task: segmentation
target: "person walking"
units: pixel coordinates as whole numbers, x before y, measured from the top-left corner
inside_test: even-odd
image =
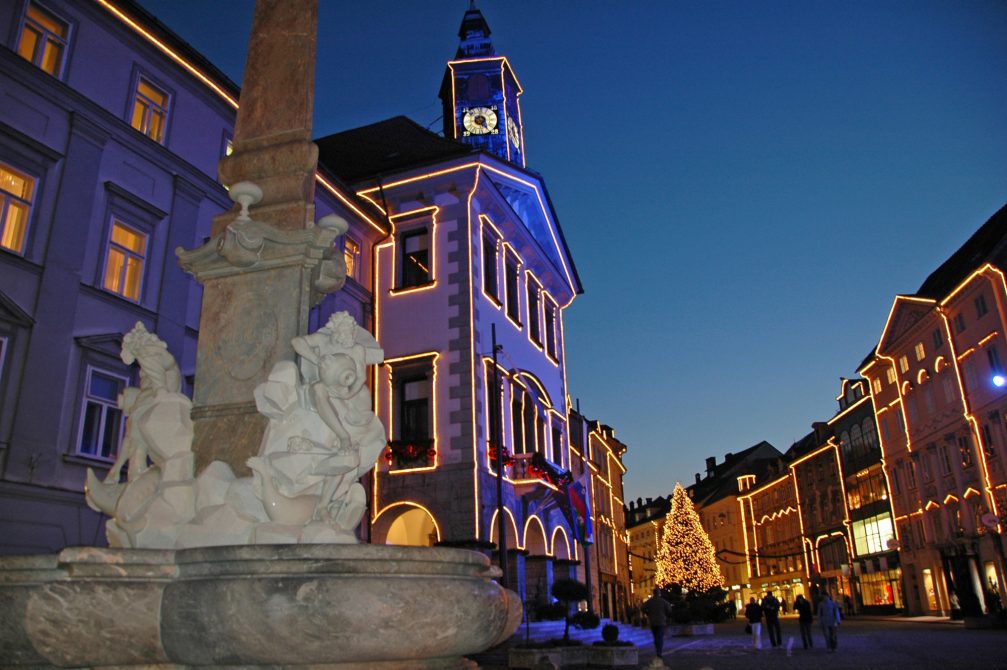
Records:
[[[840,608],[834,601],[829,592],[826,592],[823,599],[819,604],[817,613],[826,643],[830,651],[835,651],[837,646],[837,632],[842,618]]]
[[[656,587],[653,590],[653,595],[640,607],[647,616],[651,627],[654,643],[656,658],[661,658],[663,653],[663,646],[664,634],[668,619],[672,612],[672,606],[661,595],[660,589]]]
[[[813,619],[812,604],[802,595],[798,595],[795,600],[794,608],[798,615],[799,619],[799,625],[804,649],[808,649],[813,647],[813,642],[811,632],[811,626]]]
[[[779,647],[782,643],[781,629],[779,620],[780,602],[771,591],[766,593],[762,601],[761,605],[766,622],[766,626],[772,647]]]
[[[753,595],[745,610],[745,614],[751,630],[753,645],[756,650],[761,650],[761,634],[762,608]]]

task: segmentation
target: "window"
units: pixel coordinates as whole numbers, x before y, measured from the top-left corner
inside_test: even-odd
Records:
[[[117,405],[117,398],[125,386],[127,380],[88,366],[86,375],[77,452],[81,454],[109,460],[114,459],[117,453],[123,430],[122,414]]]
[[[31,177],[0,162],[0,223],[3,227],[0,231],[0,246],[16,253],[24,254],[30,211],[35,189],[35,181]]]
[[[511,423],[512,451],[514,454],[525,453],[524,440],[524,433],[522,415],[522,407],[523,393],[519,387],[512,386],[511,413]]]
[[[516,323],[520,324],[519,293],[519,269],[518,260],[514,257],[508,255],[506,259],[505,270],[506,306],[507,316]]]
[[[904,355],[899,358],[899,368],[900,372],[905,373],[907,372],[909,367],[908,363],[908,359],[906,355]]]
[[[986,351],[991,373],[999,373],[1003,371],[998,351],[995,346],[990,346]]]
[[[346,278],[358,279],[360,252],[360,246],[357,241],[349,237],[344,237],[343,246],[343,256],[346,269]]]
[[[168,115],[169,95],[142,77],[138,77],[131,116],[131,124],[133,128],[146,135],[158,143],[163,143]]]
[[[563,465],[562,448],[562,431],[560,427],[554,424],[552,427],[552,456],[551,460],[555,463],[561,466]]]
[[[107,256],[103,281],[103,287],[107,290],[137,302],[140,300],[145,259],[147,250],[147,235],[137,231],[117,220],[113,220],[107,252]]]
[[[433,429],[433,386],[433,359],[394,366],[392,371],[393,435],[386,458],[392,470],[429,467],[435,464],[436,451]]]
[[[874,394],[880,394],[882,389],[881,378],[875,378],[872,382],[872,386]]]
[[[970,441],[968,438],[963,436],[958,438],[958,445],[961,457],[961,463],[963,468],[970,468],[973,464],[972,451]]]
[[[966,328],[966,326],[963,313],[960,313],[955,316],[954,321],[956,333],[962,333]]]
[[[941,470],[944,475],[950,474],[951,470],[950,461],[950,457],[948,452],[947,445],[942,445],[939,450],[940,458]]]
[[[893,525],[890,515],[886,513],[865,519],[852,522],[855,548],[858,556],[883,552],[887,550],[887,542],[894,537]]]
[[[35,3],[30,3],[27,9],[25,19],[17,49],[21,56],[49,74],[57,77],[61,76],[69,35],[69,25]]]
[[[539,309],[540,303],[540,289],[530,278],[526,281],[529,334],[533,342],[540,345],[542,344]]]
[[[922,361],[925,357],[925,349],[923,343],[919,341],[915,346],[914,350],[916,361]]]
[[[887,380],[889,384],[896,384],[896,374],[894,368],[887,368],[886,374]]]
[[[406,231],[400,237],[400,268],[399,288],[407,288],[426,285],[432,281],[432,274],[430,270],[429,231],[425,228]]]
[[[976,299],[975,297],[974,303],[977,315],[977,319],[985,315],[988,311],[988,310],[984,294],[980,294]]]
[[[949,374],[944,374],[942,383],[945,401],[950,404],[954,401],[955,388],[953,379]]]
[[[547,298],[544,302],[544,316],[545,346],[547,354],[553,359],[557,359],[557,344],[556,321],[556,306]]]
[[[483,287],[484,293],[496,301],[499,301],[498,260],[498,239],[486,233],[483,237],[482,262],[483,260]]]
[[[866,448],[870,451],[876,450],[878,447],[877,433],[874,421],[869,418],[863,421],[863,438]]]
[[[940,329],[934,329],[932,332],[932,341],[934,350],[939,349],[943,345],[943,341],[942,334]]]
[[[989,423],[985,423],[981,426],[984,448],[984,452],[988,458],[996,458],[995,440],[991,424]],[[996,421],[997,417],[991,415],[991,420]],[[2,359],[0,359],[0,364],[2,364]],[[0,365],[0,370],[2,370],[2,365]]]

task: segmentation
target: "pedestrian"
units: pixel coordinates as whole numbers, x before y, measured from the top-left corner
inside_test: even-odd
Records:
[[[761,632],[762,608],[753,595],[745,610],[745,614],[751,630],[753,645],[756,650],[761,650]]]
[[[771,591],[766,593],[762,601],[761,605],[766,622],[767,631],[771,642],[771,646],[775,648],[781,646],[782,641],[781,630],[779,619],[780,603]]]
[[[853,605],[852,600],[848,594],[844,594],[843,599],[845,611],[845,616],[849,617],[853,615]]]
[[[830,651],[835,651],[837,646],[837,634],[841,619],[841,611],[839,607],[833,600],[829,592],[826,592],[823,599],[819,604],[818,609],[818,617],[825,638],[826,644]]]
[[[642,611],[647,615],[652,632],[654,643],[656,658],[661,658],[663,653],[663,644],[665,627],[667,626],[668,618],[672,612],[672,606],[661,595],[660,589],[656,587],[653,590],[653,594],[641,607]]]
[[[813,619],[812,604],[801,595],[798,595],[795,601],[794,608],[799,617],[799,625],[804,649],[808,649],[813,647],[813,642],[811,634],[811,626]]]

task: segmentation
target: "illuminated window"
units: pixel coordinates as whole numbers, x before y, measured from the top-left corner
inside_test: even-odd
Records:
[[[232,155],[234,149],[233,142],[233,136],[227,133],[224,138],[222,153],[224,157]]]
[[[86,374],[77,450],[79,454],[110,460],[115,458],[122,435],[123,427],[122,414],[117,405],[117,398],[126,384],[126,379],[89,367]]]
[[[35,3],[29,3],[17,50],[21,56],[49,74],[57,77],[61,75],[69,38],[69,25]]]
[[[881,378],[875,378],[872,382],[872,386],[874,394],[880,394],[882,389]]]
[[[894,368],[888,368],[886,372],[886,377],[889,384],[893,384],[896,383],[896,374]]]
[[[922,361],[925,357],[925,351],[923,343],[921,341],[915,345],[914,351],[915,355],[917,361]]]
[[[955,316],[954,321],[956,333],[962,333],[966,328],[966,326],[963,313],[960,313]]]
[[[346,268],[346,277],[354,279],[358,279],[360,252],[360,246],[357,241],[347,236],[343,242],[343,256]]]
[[[400,269],[399,288],[405,288],[421,286],[431,283],[432,277],[430,266],[430,252],[429,248],[430,236],[429,229],[423,228],[409,230],[401,234],[399,239],[400,259],[399,265]]]
[[[131,116],[131,124],[133,128],[146,135],[158,143],[163,143],[168,115],[169,99],[168,94],[154,85],[143,77],[138,77],[134,94],[134,99]]]
[[[103,288],[136,302],[140,301],[144,268],[147,250],[147,235],[137,231],[117,220],[113,220],[108,246],[103,283]]]
[[[488,233],[483,236],[482,258],[483,264],[483,289],[486,295],[499,302],[498,259],[498,241],[496,237]]]
[[[984,294],[980,294],[974,301],[975,306],[977,315],[977,319],[985,315],[988,311],[987,305]]]
[[[389,461],[392,469],[405,469],[430,466],[434,464],[435,450],[435,437],[433,433],[433,373],[432,360],[428,359],[396,365],[392,370],[394,428]]]
[[[548,298],[544,302],[544,324],[545,346],[547,354],[556,361],[557,356],[556,307]]]
[[[973,465],[973,461],[971,443],[967,437],[962,436],[958,438],[958,445],[961,457],[961,463],[963,468],[968,468]]]
[[[31,206],[34,194],[35,182],[31,177],[8,166],[0,163],[0,221],[2,225],[0,232],[0,246],[16,253],[24,253]]]
[[[505,261],[506,312],[509,318],[516,323],[520,324],[519,277],[519,267],[518,260],[514,257],[508,254]]]
[[[943,340],[942,333],[940,329],[934,329],[932,332],[932,339],[934,351],[938,349],[943,345]]]
[[[906,355],[904,355],[899,358],[899,368],[900,372],[905,373],[908,371],[908,359]]]
[[[883,552],[887,550],[887,542],[894,537],[894,533],[891,516],[887,513],[852,522],[855,548],[858,556]]]
[[[527,289],[527,299],[529,334],[532,340],[537,344],[541,345],[542,343],[539,308],[540,304],[540,288],[530,279],[526,281]]]

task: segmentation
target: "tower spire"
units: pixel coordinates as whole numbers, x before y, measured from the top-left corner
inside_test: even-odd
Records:
[[[480,10],[476,8],[474,0],[470,0],[470,5],[464,16],[458,34],[460,41],[456,56],[458,58],[486,57],[496,55],[490,37],[491,31]]]

